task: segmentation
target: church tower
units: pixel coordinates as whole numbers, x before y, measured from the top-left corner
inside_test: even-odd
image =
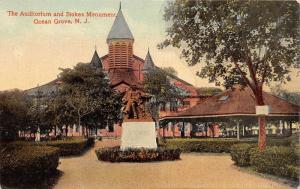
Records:
[[[109,52],[108,57],[109,55],[109,64],[108,68],[109,70],[114,69],[126,69],[130,70],[133,69],[133,62],[132,64],[133,58],[133,45],[134,39],[132,34],[126,22],[121,9],[121,3],[116,17],[112,27],[108,35],[107,40],[107,41]]]

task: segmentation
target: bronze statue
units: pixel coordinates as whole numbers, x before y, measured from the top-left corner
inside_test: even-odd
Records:
[[[146,112],[145,102],[151,97],[140,89],[135,85],[132,85],[130,89],[129,87],[129,90],[125,92],[125,94],[122,100],[124,104],[123,111],[123,112],[125,115],[126,116],[125,119],[140,119],[138,120],[145,119],[150,119],[148,118],[152,116],[148,116],[150,115]]]

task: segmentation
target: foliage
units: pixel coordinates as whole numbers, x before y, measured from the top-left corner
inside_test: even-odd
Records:
[[[101,148],[95,151],[98,158],[98,160],[114,162],[143,162],[158,161],[162,161],[175,160],[180,159],[180,155],[181,151],[178,149],[158,148],[157,150],[149,149],[130,149],[123,151],[120,150],[118,146],[113,148]]]
[[[158,69],[152,69],[148,70],[145,74],[144,83],[144,87],[145,91],[153,96],[151,100],[148,104],[148,108],[155,120],[158,120],[159,112],[159,108],[161,105],[165,105],[165,103],[173,101],[184,97],[185,95],[183,90],[177,87],[171,83],[170,79],[165,71],[157,68]]]
[[[222,89],[214,87],[201,87],[197,89],[197,93],[203,96],[212,96],[218,94],[222,92]]]
[[[295,1],[238,1],[232,0],[226,1],[186,0],[188,1],[176,0],[168,3],[165,9],[164,19],[170,25],[166,30],[167,34],[167,39],[158,46],[161,48],[172,46],[181,49],[181,55],[189,65],[202,64],[202,68],[198,75],[203,78],[208,78],[210,82],[214,82],[218,85],[222,84],[227,88],[232,87],[236,84],[250,87],[253,92],[257,105],[264,105],[263,90],[264,83],[269,84],[274,81],[282,82],[283,83],[290,80],[290,74],[292,68],[299,68],[298,64],[300,52],[298,47],[299,41],[299,4]],[[259,146],[262,150],[265,146],[265,117],[259,117],[260,129],[260,137]]]
[[[166,32],[168,37],[159,47],[173,46],[181,48],[182,55],[190,65],[194,65],[204,60],[205,65],[202,71],[199,75],[203,77],[208,77],[211,81],[215,81],[220,85],[220,78],[224,79],[225,86],[231,86],[235,83],[245,84],[248,81],[242,80],[241,73],[255,74],[251,78],[251,84],[254,85],[258,82],[284,81],[288,79],[288,74],[292,66],[296,66],[299,53],[297,49],[299,20],[297,16],[299,12],[297,1],[245,1],[241,2],[235,1],[182,1],[178,0],[169,3],[165,9],[164,19],[171,24]]]
[[[271,93],[286,100],[290,102],[298,105],[299,107],[300,105],[300,92],[290,92],[282,88],[281,85],[276,85],[272,87],[271,88]]]
[[[24,182],[24,183],[33,181],[53,173],[56,169],[59,163],[59,153],[57,148],[45,146],[25,145],[11,145],[4,147],[2,146],[1,150],[0,159],[0,167],[1,183],[15,183]]]
[[[224,152],[226,153],[230,153],[231,149],[232,146],[236,144],[256,144],[258,140],[242,140],[232,139],[212,138],[208,138],[206,139],[170,139],[166,140],[166,146],[172,148],[180,148],[182,151],[187,152],[205,152],[220,153]],[[280,140],[277,139],[273,140],[268,140],[267,143],[268,146],[290,146],[291,142],[288,140]]]
[[[236,165],[241,166],[249,166],[250,164],[250,149],[255,147],[254,146],[254,145],[243,143],[245,144],[236,144],[232,146],[230,152],[231,158],[235,163]]]
[[[26,97],[23,93],[23,92],[18,90],[14,90],[12,91],[7,91],[0,93],[0,123],[1,133],[0,138],[3,139],[15,139],[17,136],[17,131],[27,124],[27,118],[28,106]]]
[[[220,153],[224,152],[229,153],[232,145],[239,143],[239,141],[233,139],[233,140],[216,139],[216,140],[209,139],[205,140],[206,139],[198,140],[177,140],[171,139],[166,141],[168,142],[166,143],[167,147],[174,148],[179,148],[184,152],[205,152]]]
[[[164,67],[161,69],[171,75],[177,76],[178,74],[178,72],[172,67]]]
[[[89,140],[83,139],[77,139],[65,140],[49,141],[45,143],[47,146],[51,146],[59,148],[59,152],[61,156],[76,155],[78,155],[82,153],[86,148],[91,146],[94,144],[94,140],[91,138],[87,139]]]
[[[297,165],[296,164],[298,158],[293,148],[289,147],[279,146],[273,146],[271,147],[267,147],[264,151],[260,151],[260,150],[256,148],[252,148],[250,151],[250,163],[251,165],[256,171],[266,173],[272,174],[280,176],[291,177],[297,179],[297,174],[294,172],[298,169],[297,168],[292,167]]]
[[[49,116],[55,119],[53,124],[73,124],[82,125],[89,128],[102,128],[106,126],[108,122],[114,121],[115,122],[119,120],[120,110],[122,105],[121,102],[121,96],[114,91],[109,85],[108,81],[105,74],[101,68],[96,68],[88,64],[79,63],[72,69],[62,69],[59,78],[62,82],[57,95],[48,103],[49,107],[47,111]]]

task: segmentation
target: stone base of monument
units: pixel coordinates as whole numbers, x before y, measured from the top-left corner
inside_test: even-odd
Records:
[[[124,150],[131,149],[138,149],[142,148],[149,149],[157,149],[156,136],[155,123],[153,122],[123,122],[122,126],[121,145],[120,149],[124,151]]]

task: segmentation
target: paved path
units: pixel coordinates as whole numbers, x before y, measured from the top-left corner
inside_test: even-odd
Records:
[[[214,188],[219,189],[223,188],[232,189],[286,189],[291,187],[276,182],[256,175],[240,171],[233,164],[228,155],[198,154],[181,154],[181,160],[172,162],[132,163],[111,163],[98,161],[96,156],[94,150],[100,147],[118,145],[119,141],[106,141],[102,142],[97,142],[94,148],[85,153],[84,155],[79,157],[61,158],[59,168],[64,174],[58,181],[54,188],[57,189],[101,189],[128,188],[132,189],[137,188],[168,188],[172,189],[181,188],[203,188],[207,189]]]

